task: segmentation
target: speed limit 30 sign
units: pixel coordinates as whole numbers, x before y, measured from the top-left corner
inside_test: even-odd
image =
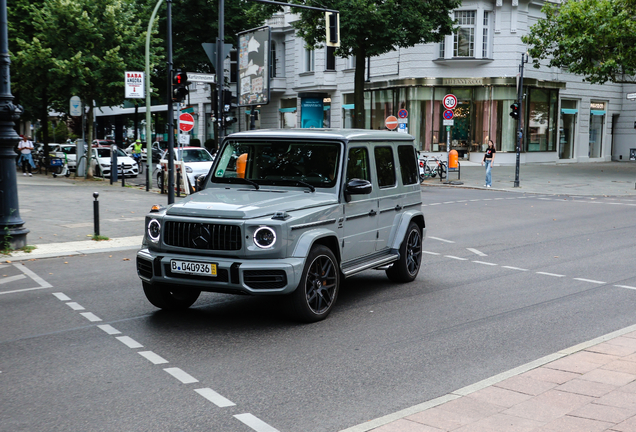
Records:
[[[443,99],[443,106],[448,110],[453,110],[457,105],[457,99],[455,95],[451,94],[447,94]]]

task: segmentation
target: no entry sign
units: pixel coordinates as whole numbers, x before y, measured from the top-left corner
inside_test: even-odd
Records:
[[[394,116],[388,116],[385,121],[385,124],[388,129],[393,130],[397,128],[398,124],[398,119]]]
[[[187,132],[191,131],[194,127],[194,119],[192,115],[188,113],[182,113],[179,117],[179,129],[182,131]]]

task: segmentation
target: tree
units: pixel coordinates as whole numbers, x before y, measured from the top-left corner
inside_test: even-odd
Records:
[[[451,12],[461,5],[461,0],[393,0],[389,1],[377,0],[326,0],[322,2],[308,2],[294,0],[295,3],[340,10],[340,35],[341,45],[335,52],[336,56],[344,57],[355,56],[354,100],[355,106],[354,124],[356,128],[365,128],[364,99],[365,62],[367,57],[377,56],[394,50],[399,47],[404,48],[423,43],[440,42],[454,30]],[[308,48],[321,48],[325,40],[325,16],[324,12],[302,9],[295,9],[300,13],[301,19],[293,24],[299,36],[303,38]]]
[[[547,66],[565,69],[572,73],[583,75],[585,80],[594,83],[614,82],[619,83],[636,83],[636,22],[634,18],[636,9],[634,0],[568,0],[561,4],[545,3],[541,11],[546,15],[532,26],[529,34],[522,38],[523,42],[531,46],[529,53],[532,58],[534,67],[538,68],[547,61]]]

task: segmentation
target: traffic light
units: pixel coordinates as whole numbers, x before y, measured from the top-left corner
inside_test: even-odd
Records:
[[[519,105],[518,103],[514,103],[510,105],[511,110],[510,115],[512,118],[517,119],[519,118]]]
[[[180,69],[173,70],[172,85],[172,102],[182,102],[186,97],[189,93],[188,86],[190,84],[188,81],[187,73],[180,70]]]
[[[339,14],[332,12],[326,12],[325,15],[326,39],[326,45],[332,47],[340,47],[339,24]]]

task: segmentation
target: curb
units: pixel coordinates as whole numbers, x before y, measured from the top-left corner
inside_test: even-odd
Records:
[[[52,258],[64,256],[93,254],[98,253],[140,249],[143,240],[143,236],[136,236],[117,238],[101,241],[94,241],[92,240],[34,245],[37,248],[30,252],[25,252],[19,251],[2,257],[2,261],[20,261],[47,258]]]

